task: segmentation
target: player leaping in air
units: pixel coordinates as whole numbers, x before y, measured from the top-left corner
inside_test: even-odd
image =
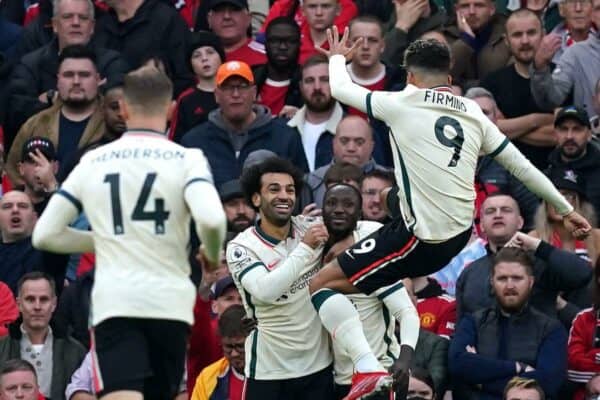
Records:
[[[492,156],[536,194],[554,206],[563,218],[566,228],[577,238],[585,237],[591,228],[588,222],[576,212],[545,176],[533,166],[487,118],[474,101],[451,94],[449,73],[450,57],[448,47],[434,40],[419,40],[412,43],[405,52],[404,62],[407,73],[407,88],[398,92],[370,91],[352,82],[345,65],[359,42],[347,45],[348,29],[340,40],[336,27],[328,31],[329,51],[321,50],[330,57],[329,70],[331,93],[338,100],[384,122],[389,126],[396,178],[400,185],[398,192],[400,216],[374,233],[359,241],[328,264],[312,279],[310,287],[313,302],[325,327],[340,346],[346,349],[354,363],[355,372],[351,390],[346,399],[368,398],[377,393],[388,390],[394,381],[397,386],[407,386],[407,372],[418,336],[418,318],[414,318],[415,308],[408,304],[404,291],[386,292],[386,287],[404,278],[428,275],[441,269],[466,245],[471,234],[474,209],[474,175],[478,156],[482,153]],[[393,380],[374,356],[364,336],[358,313],[345,295],[359,292],[379,297],[396,318],[401,320],[401,350]]]

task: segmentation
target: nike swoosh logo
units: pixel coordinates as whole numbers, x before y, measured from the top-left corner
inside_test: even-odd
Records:
[[[277,260],[276,260],[267,265],[267,269],[270,270],[272,270],[281,260],[279,259]]]

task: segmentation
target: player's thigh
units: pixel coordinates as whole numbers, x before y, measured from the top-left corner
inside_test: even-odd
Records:
[[[319,290],[324,288],[331,289],[344,294],[352,294],[360,292],[351,284],[338,263],[335,259],[324,266],[316,275],[312,277],[309,286],[310,293],[312,294]]]
[[[242,400],[286,400],[284,388],[285,380],[257,380],[249,378],[246,378],[244,386],[243,396]]]
[[[334,398],[334,384],[332,368],[330,365],[329,367],[304,377],[292,379],[289,383],[289,390],[293,395],[292,399],[297,400],[303,400],[307,399],[314,400],[329,400]]]
[[[119,391],[143,393],[143,387],[145,378],[151,375],[148,344],[138,319],[130,318],[111,318],[102,322],[92,330],[92,349],[94,384],[94,388],[100,399],[108,395],[112,398],[119,398],[117,394],[111,394]]]
[[[408,256],[418,246],[419,240],[405,226],[404,221],[398,218],[356,243],[337,257],[337,261],[350,283],[364,293],[369,294],[380,287],[394,283],[406,276],[407,271],[403,269],[396,269],[388,271],[391,264]]]
[[[179,392],[183,380],[187,342],[190,328],[185,322],[169,320],[149,319],[144,322],[145,330],[150,349],[149,356],[152,375],[145,380],[144,387],[144,396],[145,400],[153,400],[174,399]]]

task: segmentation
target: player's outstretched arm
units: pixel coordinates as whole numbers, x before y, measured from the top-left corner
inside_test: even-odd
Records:
[[[499,153],[495,154],[495,159],[517,178],[531,191],[555,207],[558,213],[564,217],[563,220],[565,226],[573,235],[576,239],[582,239],[588,236],[591,231],[591,226],[587,220],[576,212],[571,205],[564,197],[554,186],[548,178],[527,160],[512,143],[506,143]]]
[[[347,46],[349,31],[347,27],[341,40],[336,26],[327,30],[327,34],[329,49],[316,48],[321,52],[329,57],[329,81],[332,96],[341,102],[367,113],[367,96],[370,91],[354,83],[350,77],[346,69],[346,58],[351,58],[354,51],[360,43],[360,39],[353,43],[351,47]]]
[[[57,253],[69,254],[94,252],[93,234],[89,231],[76,230],[67,226],[73,222],[78,215],[80,210],[69,200],[58,192],[52,196],[45,210],[36,224],[32,238],[32,243],[36,248]]]
[[[184,195],[196,225],[196,229],[202,244],[202,251],[208,265],[215,267],[219,265],[219,258],[226,232],[226,217],[218,194],[211,182],[200,180],[188,185],[185,190]]]

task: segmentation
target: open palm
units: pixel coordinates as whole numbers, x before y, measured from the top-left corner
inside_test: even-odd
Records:
[[[329,50],[323,49],[321,46],[317,47],[317,50],[328,57],[335,55],[341,55],[345,56],[347,60],[351,60],[354,52],[361,42],[362,38],[357,39],[351,46],[348,46],[349,29],[346,27],[343,34],[342,38],[340,39],[338,28],[335,25],[331,28],[327,29],[327,39],[329,47]]]

